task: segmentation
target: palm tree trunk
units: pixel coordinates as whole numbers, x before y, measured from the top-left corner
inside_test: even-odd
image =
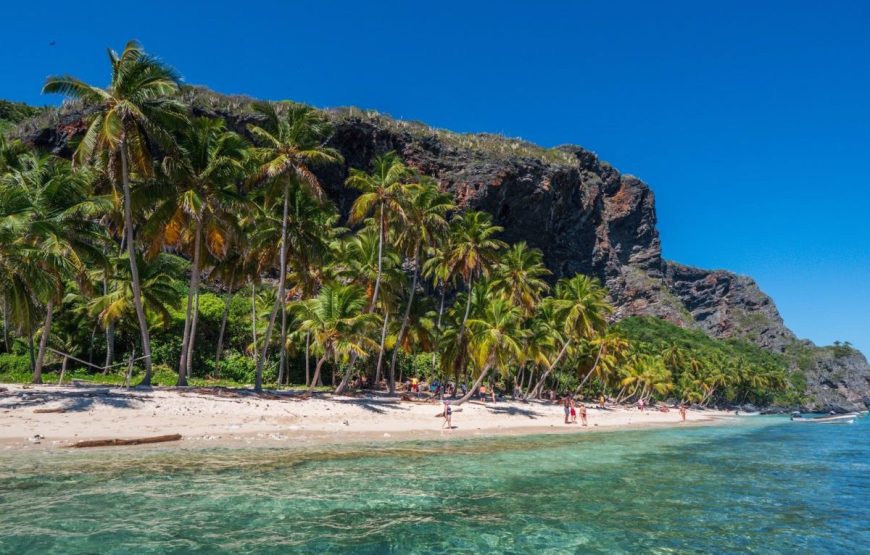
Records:
[[[393,393],[395,386],[395,369],[398,353],[403,341],[405,333],[407,329],[416,289],[419,271],[418,266],[418,260],[420,248],[419,240],[415,249],[413,260],[413,277],[407,305],[403,319],[393,352],[390,367],[390,392]]]
[[[384,351],[382,347],[379,352],[375,376],[375,384],[379,384],[381,377],[382,363]],[[385,310],[383,325],[382,324],[381,345],[385,343],[386,334],[388,326],[389,317],[389,313]],[[351,365],[353,365],[357,357],[351,355]],[[393,387],[389,392],[393,393]]]
[[[219,366],[222,354],[226,326],[233,297],[232,290],[228,291],[228,292],[222,317],[221,325],[217,345],[215,361],[215,373],[218,378],[220,374]]]
[[[576,390],[576,393],[579,393],[588,380],[595,371],[599,362],[604,347],[603,343],[599,348],[599,350],[596,356],[593,366],[583,379]]]
[[[63,358],[61,371],[58,382],[58,385],[62,385],[63,380],[68,363],[68,356],[65,355]]]
[[[368,312],[373,312],[377,302],[382,273],[383,252],[384,232],[384,206],[382,203],[380,207],[379,228],[378,255],[378,267],[375,284],[373,295]]]
[[[285,375],[286,355],[287,321],[286,302],[281,302],[281,342],[279,354],[279,362],[278,385],[282,385]]]
[[[145,375],[139,385],[151,386],[152,366],[149,330],[142,299],[141,284],[136,256],[132,215],[132,198],[129,177],[129,172],[126,149],[126,142],[123,137],[119,148],[122,166],[122,181],[124,200],[124,214],[125,236],[131,272],[131,286],[133,294],[133,299],[139,325],[145,368]]]
[[[290,187],[288,182],[285,186],[283,205],[282,227],[281,248],[279,258],[280,267],[278,293],[269,322],[264,337],[264,344],[262,354],[257,363],[255,390],[262,391],[262,381],[263,369],[268,352],[268,348],[274,326],[276,316],[279,303],[285,303],[286,272],[287,266],[286,261],[288,248],[287,241],[287,231]]]
[[[453,402],[453,406],[458,406],[462,404],[471,398],[476,390],[477,390],[487,375],[490,369],[490,365],[488,363],[482,371],[481,374],[476,381],[463,397],[458,400]]]
[[[9,352],[9,335],[8,331],[9,317],[9,310],[8,303],[4,297],[3,302],[2,310],[3,324],[3,336],[5,348],[5,352]]]
[[[50,336],[53,313],[53,306],[54,302],[52,298],[46,305],[46,314],[42,330],[42,334],[40,339],[39,348],[34,367],[32,383],[37,384],[41,384],[42,380],[41,376],[48,342]]]
[[[252,353],[255,364],[257,363],[258,356],[257,339],[256,312],[256,291],[254,282],[252,278],[251,283],[251,311],[252,333],[253,346]]]
[[[310,382],[310,341],[311,333],[309,329],[306,332],[305,361],[305,386],[309,388]]]
[[[466,350],[463,345],[463,341],[472,301],[473,275],[469,277],[467,285],[467,300],[465,312],[461,324],[457,339],[457,344],[460,350],[458,354],[456,367],[457,377],[459,372],[464,370],[465,366],[465,358]]]
[[[187,379],[191,378],[192,374],[193,354],[195,342],[195,336],[198,322],[199,312],[199,303],[200,295],[198,289],[197,291],[194,304],[194,309],[191,326],[190,336],[188,344],[188,350],[186,362],[186,373]]]
[[[98,329],[98,324],[95,324],[92,330],[89,347],[88,360],[89,364],[93,364],[93,355],[95,343],[96,334]]]
[[[540,395],[540,390],[542,389],[546,379],[552,371],[561,360],[565,354],[571,342],[570,337],[564,344],[559,354],[553,363],[544,373],[534,388],[528,392],[525,398],[530,397],[528,396],[537,397]]]
[[[313,390],[313,389],[320,378],[321,369],[323,365],[327,359],[329,353],[324,353],[324,354],[317,363],[315,368],[315,372],[311,382],[309,386],[309,392]]]
[[[202,222],[199,218],[196,223],[195,230],[194,248],[185,319],[182,341],[181,354],[178,369],[178,375],[177,386],[186,386],[188,374],[188,357],[190,343],[193,341],[192,336],[194,301],[198,294],[200,266],[201,237],[202,233]]]
[[[106,338],[106,356],[103,374],[104,375],[108,373],[110,367],[114,364],[115,354],[115,323],[113,319],[108,321],[105,332]]]

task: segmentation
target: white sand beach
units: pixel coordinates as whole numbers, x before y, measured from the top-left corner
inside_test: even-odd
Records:
[[[128,439],[179,433],[183,439],[164,446],[288,444],[481,436],[504,434],[579,432],[630,427],[686,425],[729,421],[729,412],[688,410],[687,422],[681,423],[678,411],[662,412],[623,407],[588,408],[588,428],[578,424],[564,424],[563,408],[556,403],[537,401],[502,401],[495,403],[468,402],[454,409],[452,430],[442,430],[441,405],[438,401],[422,402],[378,395],[348,397],[323,394],[308,399],[284,394],[256,396],[252,391],[224,390],[132,389],[88,386],[72,387],[5,385],[0,393],[0,449],[40,449],[61,448],[82,440],[121,438]]]

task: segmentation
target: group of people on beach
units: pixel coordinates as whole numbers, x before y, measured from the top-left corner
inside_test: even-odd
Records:
[[[587,410],[584,403],[580,401],[579,406],[575,403],[573,395],[568,395],[563,398],[563,402],[562,400],[565,416],[564,424],[577,424],[577,415],[580,415],[582,426],[588,426],[587,415]]]

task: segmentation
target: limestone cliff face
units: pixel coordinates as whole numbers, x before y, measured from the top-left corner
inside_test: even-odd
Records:
[[[589,151],[573,146],[545,149],[525,142],[487,135],[460,135],[353,109],[327,112],[335,127],[330,143],[342,153],[346,163],[317,169],[318,176],[344,215],[356,194],[342,185],[351,167],[367,169],[373,156],[395,149],[411,167],[437,179],[443,189],[451,192],[460,207],[487,210],[504,229],[503,239],[510,242],[523,241],[543,251],[546,264],[557,277],[583,273],[599,278],[609,289],[618,319],[632,315],[656,315],[679,325],[699,328],[715,338],[742,338],[776,352],[783,352],[798,340],[783,322],[773,301],[749,278],[724,271],[693,268],[663,259],[656,223],[655,198],[650,188],[639,178],[622,174]],[[816,356],[811,368],[805,368],[817,406],[855,407],[870,397],[870,367],[860,354],[849,359]],[[80,113],[72,106],[19,126],[19,137],[62,154],[69,154],[69,137],[79,130]],[[221,96],[201,89],[185,92],[196,114],[223,117],[233,129],[246,135],[246,124],[257,120],[246,98]],[[833,374],[850,376],[846,381],[829,380]]]

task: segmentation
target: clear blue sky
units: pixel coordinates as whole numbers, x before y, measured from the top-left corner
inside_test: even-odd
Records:
[[[0,37],[0,97],[41,104],[58,102],[38,93],[48,74],[68,72],[102,85],[109,79],[105,47],[119,48],[131,37],[178,69],[189,83],[204,84],[216,90],[273,99],[290,98],[322,107],[356,105],[460,131],[498,132],[550,146],[571,142],[587,147],[622,170],[642,177],[655,189],[665,256],[683,263],[750,274],[776,300],[787,323],[799,335],[823,344],[848,339],[870,354],[870,16],[869,2],[704,2],[469,2],[344,2],[324,0],[273,2],[61,2],[45,0],[4,5],[5,26]]]

